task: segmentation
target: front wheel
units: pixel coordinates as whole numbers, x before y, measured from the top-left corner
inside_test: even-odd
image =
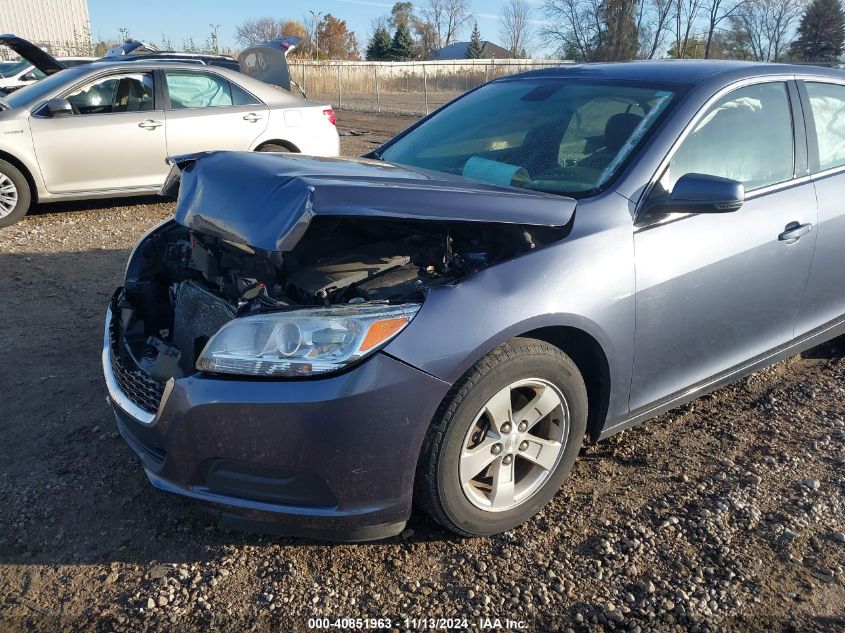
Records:
[[[581,447],[586,427],[588,404],[584,381],[572,360],[558,348],[540,340],[517,338],[501,346],[484,357],[457,383],[441,407],[427,434],[419,463],[416,484],[416,498],[429,514],[445,527],[463,535],[490,535],[508,530],[531,518],[554,496],[571,468]]]
[[[0,160],[0,228],[10,226],[24,217],[30,208],[31,196],[28,182],[20,170],[10,163]]]

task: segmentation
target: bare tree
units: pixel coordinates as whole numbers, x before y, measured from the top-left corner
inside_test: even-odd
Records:
[[[670,18],[674,6],[672,0],[644,0],[641,5],[644,24],[637,30],[640,42],[640,57],[647,59],[653,59],[662,44],[670,23]],[[646,22],[650,28],[645,28]]]
[[[549,19],[541,34],[545,42],[558,47],[560,55],[583,61],[597,61],[597,51],[604,49],[604,31],[601,14],[602,0],[544,0],[544,12]]]
[[[704,0],[675,0],[675,12],[674,16],[676,41],[675,42],[675,58],[682,59],[687,55],[687,49],[693,29],[699,18]]]
[[[438,39],[442,46],[448,46],[471,16],[469,0],[428,0],[428,4],[421,11],[424,18],[435,27]]]
[[[440,41],[434,24],[416,16],[412,16],[413,29],[417,38],[418,55],[422,59],[431,59],[436,51],[440,48]]]
[[[277,20],[271,17],[262,17],[255,19],[247,19],[240,25],[236,26],[235,31],[235,37],[238,42],[245,46],[252,46],[262,42],[277,38],[282,35],[281,30],[282,24],[286,20]]]
[[[509,51],[516,57],[520,57],[528,50],[531,33],[531,8],[526,0],[510,0],[503,7],[501,13],[501,32],[502,42]]]
[[[731,19],[734,28],[741,32],[741,38],[747,46],[752,57],[758,61],[772,62],[780,60],[788,50],[793,25],[799,17],[803,8],[802,0],[748,0],[737,9]]]
[[[705,0],[704,11],[705,17],[707,21],[707,30],[705,42],[704,58],[710,58],[715,32],[721,23],[731,18],[731,16],[745,4],[747,0]]]

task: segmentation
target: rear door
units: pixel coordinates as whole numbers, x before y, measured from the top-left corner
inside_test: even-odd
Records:
[[[74,107],[74,115],[52,118],[43,107],[29,118],[36,155],[48,191],[58,193],[140,188],[147,189],[161,185],[167,174],[164,118],[155,95],[154,75],[152,71],[120,71],[99,76],[63,95]]]
[[[219,74],[208,70],[167,69],[160,71],[165,79],[165,92],[168,102],[166,113],[167,127],[167,151],[171,155],[209,150],[248,150],[267,127],[269,110],[260,100]]]
[[[630,409],[638,411],[726,373],[791,342],[814,251],[817,216],[815,193],[812,183],[795,177],[806,175],[806,144],[795,84],[779,81],[760,83],[738,88],[717,99],[692,125],[689,132],[667,164],[650,197],[666,196],[680,177],[687,173],[701,173],[735,179],[744,183],[747,197],[738,212],[672,217],[639,227],[635,234],[636,280],[637,288],[634,374]]]
[[[819,211],[816,252],[797,326],[797,334],[803,334],[822,327],[845,316],[845,84],[832,82],[826,79],[817,81],[808,79],[799,83],[808,126],[809,163],[818,199]]]

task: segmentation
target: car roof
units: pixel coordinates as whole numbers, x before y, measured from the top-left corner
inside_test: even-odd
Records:
[[[626,62],[579,64],[542,69],[519,74],[511,77],[528,78],[586,78],[605,80],[658,82],[693,85],[713,76],[730,73],[734,79],[765,75],[788,74],[808,74],[821,76],[845,78],[845,72],[835,69],[806,65],[752,62],[731,60],[655,60]]]
[[[120,56],[107,56],[100,59],[105,61],[110,60],[121,61],[119,60],[154,58],[165,58],[167,57],[176,59],[180,58],[193,59],[203,59],[227,61],[238,61],[233,56],[227,55],[203,53],[195,53],[176,51],[152,51],[148,52],[133,52],[129,54]]]

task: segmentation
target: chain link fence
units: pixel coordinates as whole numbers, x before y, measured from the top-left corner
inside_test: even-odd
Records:
[[[507,60],[481,59],[415,62],[375,62],[319,61],[289,59],[292,79],[301,86],[310,100],[331,103],[335,109],[367,112],[415,115],[425,115],[468,90],[495,78],[531,70],[559,66],[573,63],[559,60]]]

